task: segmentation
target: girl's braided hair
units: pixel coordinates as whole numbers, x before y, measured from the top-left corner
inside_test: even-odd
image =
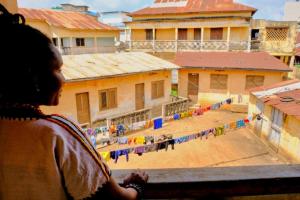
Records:
[[[38,30],[27,25],[24,16],[17,14],[12,14],[0,3],[0,28],[1,26],[0,36],[0,104],[11,103],[26,103],[31,104],[40,103],[47,94],[43,94],[43,88],[47,88],[47,82],[49,75],[51,72],[52,63],[55,57],[53,51],[50,47],[52,41],[44,34]]]

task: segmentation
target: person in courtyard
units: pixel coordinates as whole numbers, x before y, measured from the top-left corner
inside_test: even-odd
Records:
[[[0,3],[0,23],[1,29],[0,33],[1,43],[0,57],[1,67],[0,92],[0,199],[6,200],[15,199],[123,199],[133,200],[141,198],[144,187],[148,180],[148,176],[145,172],[137,171],[130,174],[126,177],[121,187],[112,176],[109,168],[95,149],[86,135],[77,124],[62,116],[56,115],[46,115],[38,108],[42,105],[49,106],[58,105],[64,79],[61,70],[63,64],[61,55],[48,37],[39,31],[25,24],[25,19],[22,15],[9,13]]]

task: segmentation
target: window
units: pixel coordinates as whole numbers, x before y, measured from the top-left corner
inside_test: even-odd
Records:
[[[212,89],[227,89],[228,75],[215,74],[211,74],[210,87]]]
[[[246,78],[246,87],[244,88],[248,89],[260,86],[263,86],[264,84],[264,76],[263,76],[247,75]]]
[[[201,40],[201,28],[195,28],[194,31],[194,40]]]
[[[153,40],[153,29],[146,29],[146,40]]]
[[[187,40],[187,29],[178,29],[178,40]]]
[[[210,40],[223,40],[223,28],[211,28],[210,36]]]
[[[76,45],[77,47],[81,47],[85,46],[85,39],[83,38],[76,38]]]
[[[76,94],[76,101],[77,115],[77,119],[80,124],[90,123],[90,112],[89,97],[89,93],[85,92],[87,93],[82,93]]]
[[[56,38],[52,38],[53,44],[56,46],[58,46],[58,41],[57,43],[58,39]]]
[[[259,31],[261,30],[257,29],[252,29],[251,32],[251,40],[258,40],[259,38]]]
[[[99,91],[99,109],[100,111],[103,110],[115,108],[117,107],[117,88],[111,88],[113,89],[108,89]]]
[[[287,39],[288,33],[288,28],[282,27],[284,28],[266,28],[266,40],[269,41],[285,41]]]
[[[164,82],[163,80],[161,81],[156,81],[152,82],[152,99],[156,99],[159,98],[164,97]]]

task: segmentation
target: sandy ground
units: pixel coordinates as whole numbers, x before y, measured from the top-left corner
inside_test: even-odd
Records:
[[[148,153],[141,156],[134,154],[130,154],[129,158],[129,162],[127,162],[124,156],[119,158],[117,163],[111,160],[108,163],[111,169],[134,169],[138,168],[143,169],[156,169],[179,168],[219,167],[224,166],[245,166],[283,164],[288,164],[288,160],[278,155],[263,142],[252,132],[250,128],[244,128],[229,132],[225,135],[216,138],[212,136],[207,139],[199,139],[191,141],[187,143],[175,145],[175,150],[171,150],[171,148],[167,151],[163,150],[158,152]],[[173,134],[174,137],[196,133],[202,130],[204,130],[235,121],[239,119],[243,119],[246,115],[242,114],[233,113],[226,111],[210,111],[202,116],[183,119],[179,121],[174,121],[166,123],[163,128],[158,130],[148,129],[131,134],[130,136],[145,135],[152,135]],[[98,150],[103,151],[122,149],[128,147],[125,145],[119,145],[115,144]]]

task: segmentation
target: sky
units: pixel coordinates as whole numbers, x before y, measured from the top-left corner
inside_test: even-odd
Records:
[[[57,6],[63,3],[71,3],[79,5],[87,5],[91,8],[89,9],[101,12],[102,11],[134,11],[150,5],[151,5],[154,0],[18,0],[19,7],[44,8],[49,8]],[[234,0],[237,2],[249,5],[258,9],[258,11],[253,18],[263,19],[276,20],[281,20],[283,16],[283,13],[285,0]]]

